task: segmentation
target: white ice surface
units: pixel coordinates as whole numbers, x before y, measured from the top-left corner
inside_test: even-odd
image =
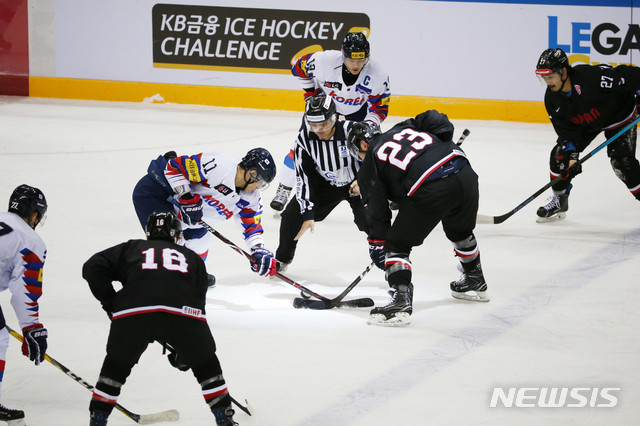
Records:
[[[546,224],[535,224],[535,212],[549,194],[542,195],[501,225],[479,225],[476,230],[492,302],[483,304],[452,299],[448,283],[459,276],[450,244],[439,227],[413,254],[415,296],[412,323],[407,329],[367,326],[368,309],[294,310],[291,303],[299,292],[288,284],[254,275],[246,260],[214,237],[207,266],[217,276],[218,286],[208,293],[208,320],[218,346],[218,354],[232,395],[239,401],[249,400],[256,412],[252,418],[238,411],[236,419],[241,426],[538,425],[638,425],[640,393],[639,293],[640,205],[612,172],[604,150],[584,164],[584,173],[575,180],[567,220]],[[279,164],[290,147],[301,121],[300,113],[171,105],[93,102],[0,97],[0,200],[6,200],[17,185],[25,183],[42,188],[50,205],[46,225],[38,229],[48,247],[40,318],[50,332],[48,354],[94,385],[103,359],[109,321],[81,277],[81,265],[93,253],[126,240],[143,237],[131,203],[131,191],[153,157],[172,149],[183,155],[218,149],[238,159],[249,149],[260,145],[270,150]],[[548,181],[548,153],[555,139],[551,125],[454,120],[457,138],[465,127],[472,133],[463,146],[480,178],[482,215],[500,215],[517,206]],[[28,426],[88,425],[89,392],[48,363],[36,367],[20,354],[18,341],[10,340],[1,403],[25,411]],[[330,298],[339,294],[369,263],[365,236],[357,231],[345,202],[301,240],[295,260],[285,275]],[[193,376],[173,369],[153,343],[135,367],[118,401],[130,411],[143,414],[177,408],[184,426],[215,424]],[[620,388],[615,408],[488,408],[494,387]],[[382,271],[374,270],[351,292],[353,297],[372,297],[379,305],[388,299]],[[276,250],[279,223],[268,206],[276,188],[275,183],[265,193],[264,235],[269,248]],[[10,326],[17,327],[8,292],[0,293],[0,303]],[[242,247],[240,234],[232,220],[215,227]],[[109,421],[110,426],[134,424],[115,410]],[[390,117],[383,130],[402,118]],[[599,137],[590,150],[605,139]]]

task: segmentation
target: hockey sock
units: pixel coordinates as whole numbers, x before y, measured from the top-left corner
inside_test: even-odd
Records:
[[[395,253],[391,252],[386,254],[385,263],[385,274],[389,285],[405,285],[409,286],[411,284],[412,274],[412,264],[407,254],[403,253]]]

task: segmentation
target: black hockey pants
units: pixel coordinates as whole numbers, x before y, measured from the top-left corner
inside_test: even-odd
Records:
[[[607,154],[610,159],[611,165],[616,175],[626,186],[635,197],[640,201],[640,164],[636,157],[637,127],[635,126],[621,135],[607,146]],[[551,179],[560,174],[560,164],[557,158],[561,147],[557,143],[552,150],[550,156],[550,161]],[[583,153],[590,144],[602,131],[595,132],[584,132],[583,137],[576,145],[578,152]],[[573,178],[569,177],[560,181],[552,186],[553,191],[562,191],[567,189]],[[619,132],[620,128],[605,130],[604,135],[607,140]]]

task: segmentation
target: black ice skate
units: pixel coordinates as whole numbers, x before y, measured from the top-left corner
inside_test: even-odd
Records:
[[[564,194],[558,195],[554,195],[548,199],[548,203],[537,210],[538,219],[537,220],[538,223],[544,223],[556,220],[561,220],[565,218],[569,207],[568,202],[568,198],[572,185],[571,183],[567,189],[566,189]]]
[[[107,420],[109,415],[110,414],[103,411],[98,410],[92,411],[91,410],[90,417],[90,426],[106,426],[107,424]]]
[[[13,426],[26,426],[24,418],[25,417],[24,412],[20,410],[10,409],[0,404],[0,421],[7,422],[8,425]]]
[[[403,285],[393,286],[389,291],[390,299],[387,305],[382,307],[376,307],[371,310],[368,324],[387,326],[404,326],[410,324],[410,318],[412,311],[413,283],[408,285]]]
[[[230,407],[225,408],[216,408],[211,410],[215,417],[216,423],[217,426],[238,426],[238,423],[234,422],[233,417],[235,411]]]
[[[216,284],[216,280],[215,276],[211,274],[207,274],[208,288],[214,288]]]
[[[278,186],[276,193],[273,199],[270,204],[270,207],[277,212],[281,212],[284,208],[284,207],[288,200],[293,188],[285,186],[280,183]]]
[[[454,298],[465,300],[481,302],[489,302],[490,300],[487,290],[487,287],[480,264],[479,266],[467,272],[463,272],[460,278],[456,281],[450,283],[450,287]]]

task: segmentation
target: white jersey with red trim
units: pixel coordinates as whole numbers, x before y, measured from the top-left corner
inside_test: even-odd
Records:
[[[21,217],[14,213],[6,212],[0,212],[0,292],[8,289],[12,292],[11,303],[16,313],[20,328],[22,328],[39,323],[39,306],[38,301],[42,294],[43,269],[47,250],[43,240]]]
[[[262,233],[261,217],[263,209],[260,191],[243,192],[235,187],[235,179],[238,161],[220,152],[208,152],[190,156],[180,156],[169,161],[165,170],[165,177],[172,188],[184,186],[193,194],[199,194],[203,199],[203,221],[210,224],[227,220],[233,217],[240,228],[248,248],[252,248],[257,244],[264,244]],[[183,224],[185,228],[200,228],[200,226],[190,226]],[[179,215],[179,210],[176,206],[175,211]]]
[[[379,124],[387,118],[390,96],[389,78],[377,61],[369,60],[358,75],[355,83],[349,86],[345,84],[342,73],[343,56],[341,51],[334,50],[322,51],[303,56],[297,61],[292,70],[293,74],[298,77],[304,90],[321,87],[325,93],[334,99],[338,113],[344,116],[358,112],[368,102],[368,111],[365,120],[369,120]]]

